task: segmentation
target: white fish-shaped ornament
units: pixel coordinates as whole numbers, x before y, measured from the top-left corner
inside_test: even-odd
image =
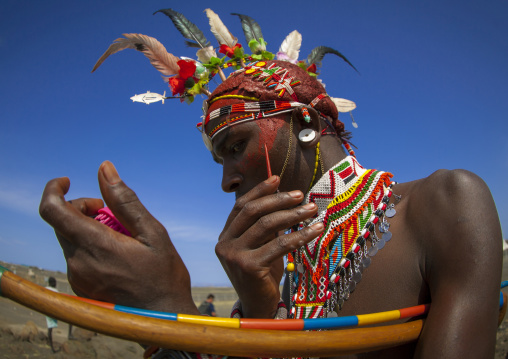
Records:
[[[165,90],[163,95],[161,95],[157,93],[152,93],[149,91],[146,93],[132,96],[130,99],[134,102],[139,102],[144,103],[148,105],[148,104],[160,101],[164,104],[164,100],[167,99]]]

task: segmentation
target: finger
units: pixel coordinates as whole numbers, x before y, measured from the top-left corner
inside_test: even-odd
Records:
[[[259,254],[260,264],[267,266],[272,264],[273,262],[296,249],[301,247],[308,243],[320,235],[324,230],[324,224],[320,222],[311,226],[303,228],[302,230],[280,236],[267,243],[256,250]]]
[[[66,201],[64,196],[68,192],[70,185],[69,178],[63,177],[50,180],[44,189],[39,210],[41,217],[52,226],[59,235],[64,237],[66,241],[74,245],[87,245],[96,238],[115,235],[119,236],[121,235],[107,227],[85,215],[71,203]],[[61,241],[68,250],[72,247],[67,243]],[[97,201],[93,200],[93,207],[97,207]],[[84,202],[77,202],[82,204]]]
[[[242,236],[245,245],[252,249],[258,248],[274,238],[277,232],[283,231],[314,216],[317,212],[318,208],[316,204],[312,203],[285,210],[281,210],[267,214],[259,218]]]
[[[93,216],[97,214],[98,210],[104,207],[104,203],[103,200],[94,198],[78,198],[80,199],[70,200],[67,202],[69,203],[80,212],[87,216]]]
[[[114,165],[110,161],[106,161],[101,164],[98,174],[99,185],[104,199],[108,206],[117,218],[136,239],[146,244],[152,244],[150,238],[156,239],[160,237],[160,232],[165,230],[163,226],[151,215],[140,201],[135,192],[128,187],[121,179]]]
[[[241,197],[237,199],[233,208],[225,224],[225,229],[227,229],[235,219],[238,214],[244,208],[245,204],[255,199],[275,193],[280,183],[280,177],[276,176],[271,176],[266,180],[262,182],[256,186],[247,193]]]
[[[314,215],[317,210],[317,206],[313,203],[305,206],[297,207],[304,197],[302,191],[294,191],[290,192],[278,193],[252,200],[241,205],[241,209],[230,225],[229,232],[232,237],[239,237],[256,223],[259,231],[259,226],[264,226],[273,233],[291,226]],[[289,209],[296,207],[298,210],[291,212],[283,212],[278,215],[267,217],[270,214]],[[298,220],[294,222],[294,214],[298,214]]]

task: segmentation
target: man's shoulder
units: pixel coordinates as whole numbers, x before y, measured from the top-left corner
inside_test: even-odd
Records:
[[[497,214],[490,190],[482,179],[472,172],[460,169],[452,170],[441,170],[436,171],[427,177],[414,181],[400,184],[402,198],[407,200],[404,205],[406,225],[411,226],[413,232],[426,242],[432,242],[440,240],[444,237],[450,240],[462,229],[467,228],[471,230],[481,225],[478,221],[480,217],[489,222],[497,220]],[[394,192],[398,194],[396,186]]]
[[[453,199],[465,199],[474,196],[479,196],[487,194],[490,198],[490,192],[484,181],[477,175],[469,171],[461,169],[448,170],[444,169],[439,169],[431,174],[427,177],[413,181],[400,184],[400,187],[408,199],[411,204],[417,203],[420,208],[432,205],[434,209],[456,205],[458,203]]]

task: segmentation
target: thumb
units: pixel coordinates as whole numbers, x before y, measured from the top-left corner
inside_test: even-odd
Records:
[[[109,161],[105,161],[99,166],[98,176],[99,186],[103,197],[108,207],[119,221],[124,225],[134,238],[138,239],[142,238],[143,242],[148,241],[148,238],[155,238],[149,234],[159,231],[162,226],[147,210],[140,201],[135,192],[128,187],[121,179],[114,165]]]

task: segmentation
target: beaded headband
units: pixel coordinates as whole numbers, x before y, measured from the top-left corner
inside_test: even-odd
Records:
[[[240,18],[245,37],[252,54],[246,54],[238,39],[230,33],[217,14],[210,9],[205,10],[213,34],[219,43],[218,52],[226,56],[219,57],[216,51],[199,28],[182,14],[170,9],[161,9],[154,13],[162,13],[169,17],[177,29],[184,37],[188,46],[197,48],[197,60],[176,56],[167,52],[164,46],[155,38],[141,34],[123,33],[124,38],[117,38],[99,59],[93,68],[92,73],[111,55],[119,51],[129,48],[142,52],[156,69],[163,74],[163,79],[171,87],[172,97],[149,92],[131,97],[134,102],[152,103],[171,98],[178,98],[182,102],[192,103],[196,95],[201,94],[207,96],[203,108],[205,120],[197,126],[202,133],[208,149],[211,135],[204,133],[204,125],[210,120],[211,114],[207,114],[208,105],[221,98],[236,98],[257,102],[256,98],[237,95],[226,95],[206,101],[211,97],[210,81],[218,74],[222,81],[227,80],[223,70],[231,67],[238,71],[244,71],[254,79],[262,81],[268,88],[273,89],[280,98],[286,93],[298,104],[298,99],[293,89],[301,81],[288,75],[288,71],[283,66],[267,65],[266,61],[276,59],[296,64],[314,78],[318,75],[317,70],[326,54],[333,54],[341,58],[356,71],[356,69],[347,58],[335,49],[325,46],[319,46],[313,49],[306,60],[298,60],[302,38],[301,34],[295,30],[286,37],[275,55],[267,50],[259,24],[249,16],[232,13]],[[339,112],[349,112],[357,106],[353,102],[345,99],[330,98],[336,106]],[[263,118],[276,113],[264,111],[260,109],[257,115],[251,114],[245,115],[234,122],[238,123],[242,120]],[[357,125],[353,120],[353,126]]]
[[[284,113],[290,112],[295,108],[307,105],[294,101],[263,101],[259,102],[248,102],[225,106],[211,111],[207,114],[203,123],[198,123],[197,128],[202,127],[214,119],[234,113],[241,112],[248,112],[242,115],[231,118],[226,118],[226,120],[220,123],[207,134],[210,140],[221,131],[229,126],[239,124],[244,122],[273,116]],[[319,101],[328,96],[325,94],[319,94],[309,105],[313,108]],[[232,97],[226,94],[226,98],[230,98]],[[320,114],[321,117],[326,118],[323,114]],[[238,98],[239,97],[233,94],[234,98]],[[213,99],[218,99],[222,96]]]

